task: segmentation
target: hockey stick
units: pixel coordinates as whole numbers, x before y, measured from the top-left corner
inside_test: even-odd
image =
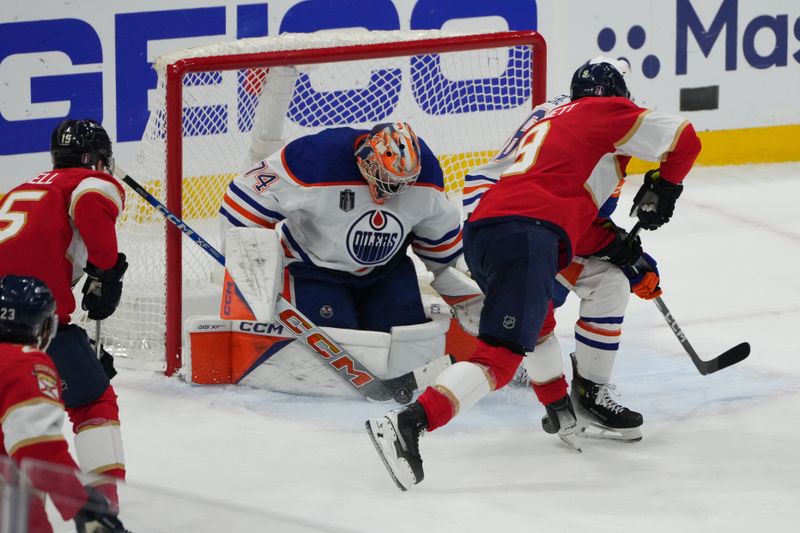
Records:
[[[101,326],[102,320],[95,320],[95,354],[99,361],[100,357],[101,359],[102,352],[101,339],[100,341],[101,335]]]
[[[653,300],[657,308],[661,312],[669,326],[700,373],[704,375],[713,373],[737,363],[748,357],[750,353],[750,346],[748,342],[743,342],[733,347],[721,354],[709,360],[705,360],[701,359],[678,324],[676,320],[660,296],[656,296]],[[633,239],[639,232],[642,228],[640,222],[637,222],[630,232],[626,240]]]
[[[414,391],[429,384],[443,370],[455,362],[449,354],[438,358],[419,368],[395,378],[381,379],[371,372],[343,347],[324,332],[287,300],[279,296],[276,303],[276,319],[283,326],[315,356],[366,398],[377,401],[384,401],[392,399],[403,404],[410,402]],[[113,173],[141,196],[168,220],[224,267],[226,258],[201,236],[191,228],[117,165]]]

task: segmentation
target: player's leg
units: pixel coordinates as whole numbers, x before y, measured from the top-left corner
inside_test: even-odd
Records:
[[[574,408],[567,392],[567,384],[563,371],[563,364],[560,346],[554,332],[556,323],[553,311],[553,306],[551,302],[539,335],[535,351],[527,353],[522,365],[533,390],[541,404],[545,406],[546,414],[542,419],[542,427],[545,432],[558,435],[560,439],[573,448],[580,451],[580,446],[576,435],[578,428]]]
[[[471,271],[487,296],[482,313],[478,346],[469,361],[459,362],[446,369],[436,379],[433,386],[426,389],[416,402],[408,407],[388,413],[385,417],[367,421],[367,429],[390,474],[401,489],[405,490],[423,479],[422,461],[418,447],[418,438],[424,430],[431,431],[445,424],[459,412],[470,407],[490,392],[506,385],[513,376],[525,353],[535,345],[537,334],[544,319],[557,266],[558,236],[550,230],[526,222],[510,221],[505,223],[466,229],[465,234],[465,255]]]
[[[360,328],[368,330],[389,332],[392,327],[420,324],[427,320],[422,302],[417,274],[412,259],[404,254],[400,254],[389,264],[360,282],[362,288],[358,293],[356,303],[358,310]]]
[[[610,263],[593,258],[584,259],[584,267],[571,288],[581,298],[580,317],[575,326],[576,350],[572,357],[573,367],[572,396],[581,423],[601,429],[600,433],[589,432],[590,435],[596,435],[628,441],[637,441],[641,439],[642,415],[619,404],[614,400],[615,388],[610,381],[621,337],[621,328],[625,311],[630,295],[630,286],[628,280],[619,268]]]
[[[353,291],[346,274],[325,270],[300,263],[292,263],[287,267],[288,273],[283,294],[285,298],[296,306],[298,310],[320,327],[332,327],[350,329],[359,329],[358,319],[353,296]]]
[[[110,379],[89,342],[86,332],[76,325],[60,325],[57,334],[47,349],[63,381],[63,398],[75,435],[74,441],[79,465],[85,471],[125,480],[125,467],[117,397],[110,383]],[[116,485],[105,484],[97,486],[115,506],[117,502]]]

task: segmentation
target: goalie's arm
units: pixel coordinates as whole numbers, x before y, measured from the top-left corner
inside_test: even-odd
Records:
[[[228,185],[219,209],[220,231],[222,239],[223,254],[225,249],[225,240],[228,230],[235,227],[249,227],[273,229],[292,212],[301,209],[308,200],[308,194],[293,180],[288,175],[282,163],[282,149],[256,164],[253,168],[238,176]]]

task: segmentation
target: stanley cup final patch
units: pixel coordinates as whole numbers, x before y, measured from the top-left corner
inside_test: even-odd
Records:
[[[355,194],[353,190],[349,189],[346,189],[340,192],[339,207],[342,211],[347,212],[351,211],[354,207],[354,202]]]

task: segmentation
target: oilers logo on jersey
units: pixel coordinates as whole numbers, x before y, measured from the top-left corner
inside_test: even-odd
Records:
[[[373,265],[381,263],[394,254],[402,244],[404,239],[404,228],[399,219],[393,214],[383,210],[370,210],[356,220],[347,233],[347,248],[350,255],[357,263],[364,265]]]

